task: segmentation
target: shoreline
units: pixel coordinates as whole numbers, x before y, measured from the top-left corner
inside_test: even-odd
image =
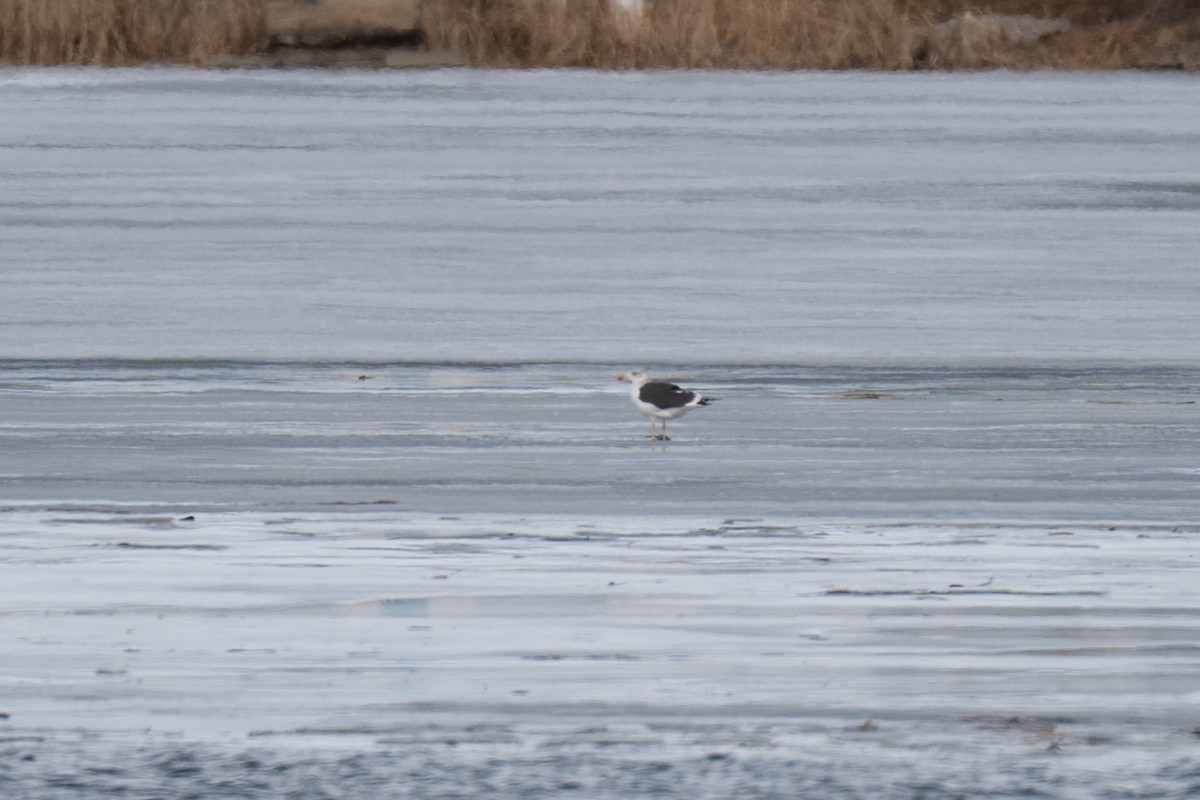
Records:
[[[538,5],[531,0],[479,5],[458,0],[215,0],[198,13],[181,13],[175,0],[47,0],[16,0],[0,19],[0,64],[12,66],[67,64],[105,66],[175,64],[220,68],[413,68],[459,66],[486,68],[588,68],[623,71],[681,69],[798,71],[810,70],[948,71],[998,69],[1031,70],[1200,70],[1200,11],[1182,0],[1158,3],[1151,9],[1125,8],[1121,0],[1082,5],[1060,0],[1035,5],[1017,0],[992,0],[970,5],[956,0],[895,0],[891,3],[730,3],[726,0],[669,3],[662,0],[574,0]]]

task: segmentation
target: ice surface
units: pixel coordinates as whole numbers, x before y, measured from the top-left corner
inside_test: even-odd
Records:
[[[569,783],[586,796],[627,797],[630,771],[656,776],[638,795],[728,797],[729,785],[752,784],[760,797],[788,796],[798,786],[826,797],[919,796],[913,782],[944,796],[973,796],[966,783],[988,787],[989,796],[1019,796],[1032,787],[1050,797],[1123,796],[1157,787],[1178,798],[1196,780],[1195,691],[1197,680],[1196,530],[1161,527],[862,526],[799,521],[605,515],[423,515],[376,507],[307,513],[201,512],[193,518],[127,508],[15,510],[4,514],[0,538],[6,569],[4,688],[12,734],[0,743],[0,768],[13,797],[94,797],[132,786],[201,789],[248,781],[247,797],[323,797],[309,775],[358,767],[334,782],[333,796],[370,797],[382,783],[402,797],[468,796],[479,791],[550,796]]]
[[[1200,449],[1196,255],[1200,229],[1200,87],[1185,75],[873,75],[432,71],[376,73],[24,70],[0,71],[0,463],[0,797],[16,800],[121,797],[371,798],[1186,797],[1200,786],[1197,598]],[[671,424],[671,443],[651,443],[615,372],[640,365],[721,399]]]
[[[619,365],[545,365],[259,364],[11,362],[4,373],[0,502],[69,504],[158,503],[184,514],[197,509],[309,509],[384,501],[402,510],[426,513],[619,514],[675,515],[682,510],[715,518],[769,515],[878,522],[986,522],[1188,524],[1197,521],[1198,444],[1197,372],[1186,368],[1122,367],[1042,370],[928,368],[686,367],[672,376],[720,399],[670,424],[670,444],[646,442],[647,425],[615,378]]]
[[[0,128],[0,266],[6,277],[0,357],[123,357],[437,361],[860,364],[1107,359],[1197,363],[1195,256],[1200,239],[1200,85],[1184,74],[772,74],[411,71],[378,73],[7,70],[0,78],[5,121]]]

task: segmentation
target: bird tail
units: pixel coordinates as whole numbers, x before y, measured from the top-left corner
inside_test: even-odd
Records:
[[[698,405],[704,406],[708,405],[719,398],[705,396],[698,401]]]

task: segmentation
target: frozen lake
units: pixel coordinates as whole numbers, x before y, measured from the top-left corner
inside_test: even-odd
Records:
[[[1197,364],[1195,261],[1200,207],[1200,82],[1185,74],[865,74],[482,72],[351,73],[8,70],[0,78],[0,202],[6,282],[0,356],[12,358],[208,358],[420,361],[899,364],[1121,360]]]
[[[429,71],[370,73],[2,70],[0,78],[0,625],[0,796],[17,800],[135,796],[276,798],[483,797],[1186,797],[1200,790],[1200,497],[1200,277],[1200,82],[1177,74],[778,74]],[[639,365],[720,398],[671,426],[672,442],[653,443],[613,374]]]

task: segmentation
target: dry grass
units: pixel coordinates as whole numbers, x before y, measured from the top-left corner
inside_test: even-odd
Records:
[[[899,69],[912,67],[909,19],[889,0],[646,0],[640,9],[607,0],[425,0],[422,23],[432,46],[458,48],[470,63],[479,65],[532,67],[585,66],[612,69],[643,68],[835,68],[864,67]]]
[[[1175,53],[1200,51],[1200,9],[1194,0],[641,0],[640,9],[611,0],[424,0],[423,25],[431,46],[460,49],[468,63],[481,66],[520,67],[586,66],[607,69],[654,68],[882,69],[1011,67],[1016,68],[1114,68],[1134,66],[1187,66]]]
[[[1200,67],[1200,4],[1195,0],[639,0],[422,0],[421,25],[429,47],[459,50],[468,64],[491,67],[698,68],[791,69],[1038,68]],[[155,62],[206,64],[217,54],[243,54],[264,46],[267,34],[262,0],[0,0],[0,62],[15,64],[137,64]],[[350,13],[352,0],[319,0],[335,16],[341,3]]]
[[[259,0],[0,0],[0,61],[12,64],[83,64],[122,65],[161,62],[205,64],[216,54],[247,52],[259,44],[264,35],[263,15]]]

